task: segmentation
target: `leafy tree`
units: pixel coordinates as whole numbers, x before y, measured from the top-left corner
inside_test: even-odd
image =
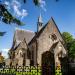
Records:
[[[9,9],[6,9],[5,5],[4,5],[0,3],[0,20],[7,24],[15,23],[20,26],[24,24],[19,20],[12,16],[12,14],[7,10]],[[32,0],[35,5],[36,6],[40,6],[40,0]],[[0,36],[3,36],[5,33],[4,32],[0,32]],[[27,0],[23,0],[23,1],[25,4]],[[60,0],[55,0],[56,2]],[[1,1],[0,0],[0,2],[1,2]]]
[[[68,50],[68,54],[69,58],[73,58],[74,60],[75,56],[75,40],[71,34],[67,32],[63,32],[62,35],[63,38],[65,42],[67,50]]]
[[[7,9],[6,9],[5,5],[1,4],[0,5],[0,20],[7,24],[14,23],[16,23],[18,25],[22,25],[22,22],[11,15]]]
[[[66,32],[64,32],[63,31],[62,36],[66,44],[70,43],[73,39],[73,37],[70,33]]]
[[[71,42],[69,52],[69,56],[73,58],[74,60],[75,56],[75,39]]]
[[[37,6],[41,5],[40,4],[40,1],[39,3],[40,0],[33,0],[33,3]],[[55,0],[57,2],[60,0]],[[27,0],[25,0],[25,1],[26,1]]]
[[[0,63],[3,63],[4,62],[4,58],[1,54],[0,52]]]
[[[2,68],[5,64],[5,62],[4,59],[5,61],[4,56],[3,58],[1,51],[0,53],[0,68]]]
[[[33,0],[33,1],[35,5],[39,5],[39,0]]]
[[[62,59],[61,58],[62,69],[63,75],[68,75],[71,71],[72,73],[73,66],[72,68],[71,64],[68,63],[75,63],[74,61],[75,59],[75,40],[71,34],[67,32],[63,32],[62,35],[63,38],[65,42],[68,53],[68,56]],[[70,72],[69,73],[69,71],[70,71]]]
[[[12,16],[9,12],[5,7],[4,5],[0,4],[0,20],[7,24],[15,23],[20,26],[24,24],[19,20]],[[0,32],[0,36],[2,36],[7,32]]]
[[[12,15],[8,10],[7,8],[6,10],[6,5],[0,3],[0,20],[7,24],[14,23],[16,23],[18,25],[23,25],[23,23],[19,20],[12,16]],[[39,0],[33,0],[33,1],[35,5],[39,5]],[[25,4],[26,2],[26,0],[22,0],[24,1]]]
[[[71,45],[71,44],[73,40],[73,36],[71,34],[67,32],[63,32],[62,35],[63,38],[65,42],[66,47],[68,51],[69,52]]]

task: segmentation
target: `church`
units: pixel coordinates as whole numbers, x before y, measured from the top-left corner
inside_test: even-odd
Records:
[[[9,53],[9,58],[10,60],[9,65],[12,66],[27,66],[32,65],[30,66],[35,66],[39,65],[40,66],[47,65],[51,65],[55,64],[56,67],[58,64],[62,64],[61,63],[59,58],[64,58],[66,56],[67,52],[67,50],[66,50],[64,45],[65,43],[59,30],[53,18],[51,16],[51,18],[44,26],[43,23],[42,19],[41,14],[38,18],[37,27],[37,32],[29,31],[31,30],[16,29],[14,35],[13,39],[13,43],[11,49],[10,48],[8,55]]]

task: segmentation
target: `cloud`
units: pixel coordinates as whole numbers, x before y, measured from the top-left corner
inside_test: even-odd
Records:
[[[12,2],[12,6],[14,10],[14,11],[17,16],[22,18],[28,15],[27,10],[23,9],[21,11],[21,6],[20,2],[16,1],[18,0],[13,0]]]
[[[2,55],[6,58],[8,58],[8,53],[9,49],[2,49]]]
[[[7,1],[4,2],[4,3],[6,6],[9,11],[10,9],[10,3]]]
[[[20,2],[17,0],[12,0],[11,2],[7,1],[4,1],[5,6],[6,4],[7,9],[11,11],[13,12],[11,13],[14,13],[16,17],[20,17],[23,18],[28,15],[28,14],[27,10],[23,9]],[[12,11],[12,10],[13,10],[14,11]]]
[[[43,0],[39,0],[40,6],[45,12],[46,10],[45,5],[46,7],[46,2]]]
[[[7,1],[5,1],[4,4],[9,5],[9,2]]]

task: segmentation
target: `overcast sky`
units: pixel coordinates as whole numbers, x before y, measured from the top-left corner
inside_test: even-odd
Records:
[[[10,49],[12,45],[13,37],[15,29],[16,28],[20,28],[33,31],[35,32],[37,28],[36,29],[37,25],[37,20],[39,16],[40,12],[41,12],[44,25],[45,24],[50,20],[51,16],[53,17],[58,27],[61,32],[65,32],[63,31],[70,32],[75,38],[75,0],[59,0],[59,2],[55,2],[55,0],[40,0],[40,4],[41,4],[40,8],[36,7],[32,2],[32,0],[27,0],[27,3],[25,4],[21,1],[23,0],[1,0],[3,4],[4,3],[6,4],[9,11],[13,16],[17,16],[15,17],[21,20],[21,21],[25,23],[25,25],[21,27],[17,27],[19,26],[13,24],[11,25],[6,24],[0,21],[0,31],[6,31],[7,33],[2,37],[0,37],[0,51],[2,51],[4,56],[7,56],[8,49]]]

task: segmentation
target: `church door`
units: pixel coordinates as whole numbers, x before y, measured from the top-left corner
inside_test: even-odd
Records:
[[[50,51],[47,51],[43,53],[42,56],[42,75],[55,75],[55,69],[54,56]]]

